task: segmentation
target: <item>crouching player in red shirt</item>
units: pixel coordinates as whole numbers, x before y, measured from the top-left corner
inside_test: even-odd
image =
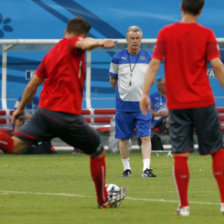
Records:
[[[68,22],[65,32],[65,37],[48,52],[42,61],[32,79],[25,88],[20,104],[12,116],[12,123],[23,113],[25,106],[35,94],[38,87],[43,81],[43,88],[41,92],[39,106],[29,121],[24,124],[16,133],[14,133],[12,138],[4,133],[0,133],[0,149],[7,153],[19,153],[31,143],[37,139],[50,139],[58,137],[68,144],[76,148],[80,149],[85,153],[90,155],[90,162],[91,174],[95,185],[97,196],[97,200],[99,208],[105,208],[116,207],[124,199],[127,189],[122,186],[119,191],[107,193],[105,186],[105,176],[106,172],[105,165],[105,154],[98,133],[87,124],[81,115],[81,104],[83,96],[83,92],[85,77],[85,68],[86,64],[85,57],[85,51],[97,47],[111,48],[115,45],[115,41],[107,39],[103,40],[86,37],[91,27],[89,23],[81,17],[76,17]]]
[[[162,60],[165,58],[165,72],[166,82],[167,104],[169,111],[169,130],[174,158],[174,175],[176,182],[180,204],[177,211],[178,215],[187,216],[190,214],[189,209],[189,203],[187,194],[188,190],[189,174],[188,164],[187,163],[189,152],[193,151],[193,129],[195,128],[198,139],[200,154],[204,155],[209,154],[212,156],[213,164],[213,173],[217,181],[219,187],[221,198],[221,212],[224,213],[224,154],[222,138],[222,134],[216,109],[214,99],[207,75],[207,65],[208,60],[213,67],[216,77],[224,89],[224,67],[220,59],[220,55],[215,36],[211,30],[196,23],[198,17],[202,11],[204,0],[183,0],[181,5],[182,15],[182,19],[180,23],[176,23],[166,26],[159,32],[152,59],[149,65],[145,78],[144,88],[140,105],[141,109],[144,114],[150,109],[150,102],[148,93],[154,82],[158,70]]]

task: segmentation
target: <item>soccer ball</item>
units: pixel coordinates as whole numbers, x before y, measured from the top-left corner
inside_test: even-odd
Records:
[[[115,208],[120,206],[122,199],[121,200],[121,195],[119,191],[120,191],[120,187],[116,186],[118,185],[112,184],[107,184],[105,185],[107,192],[108,200],[114,203],[113,204],[111,207],[111,208]]]
[[[120,187],[114,184],[106,184],[105,186],[108,193],[109,193],[113,191],[119,191],[120,189]]]

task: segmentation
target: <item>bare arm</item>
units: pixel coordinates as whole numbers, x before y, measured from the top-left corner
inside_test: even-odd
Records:
[[[143,114],[146,115],[147,115],[147,111],[151,110],[150,109],[150,102],[149,95],[148,95],[151,88],[155,81],[155,78],[161,63],[161,60],[153,58],[150,62],[148,68],[146,72],[144,84],[143,88],[142,97],[140,103],[140,108]]]
[[[22,97],[21,102],[20,102],[18,107],[13,114],[11,121],[11,126],[14,122],[14,121],[22,115],[24,115],[24,109],[27,103],[31,101],[36,93],[36,91],[39,85],[42,83],[43,79],[40,78],[35,75],[33,77],[27,85],[24,90],[24,92]]]
[[[168,110],[161,111],[157,112],[155,110],[151,109],[152,117],[167,117],[168,115]]]
[[[213,68],[215,75],[217,78],[223,89],[224,89],[224,67],[222,62],[220,58],[215,58],[210,61],[210,62]]]
[[[85,39],[76,42],[76,48],[79,48],[83,50],[90,50],[97,47],[111,48],[114,47],[117,41],[109,39],[103,39],[87,38],[83,38]]]
[[[114,77],[110,76],[110,83],[114,89],[116,89],[117,79]]]

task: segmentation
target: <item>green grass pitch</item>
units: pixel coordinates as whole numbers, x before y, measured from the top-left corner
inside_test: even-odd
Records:
[[[190,155],[189,164],[191,175],[189,187],[189,198],[191,205],[191,213],[190,217],[183,217],[175,216],[174,213],[177,207],[178,201],[173,175],[173,158],[164,153],[159,156],[152,154],[151,167],[158,176],[155,178],[142,178],[142,160],[140,151],[135,151],[130,153],[130,160],[133,174],[131,178],[121,178],[122,166],[119,154],[106,153],[107,171],[106,183],[112,183],[122,186],[127,186],[129,191],[126,198],[118,209],[99,210],[97,207],[94,185],[91,179],[88,156],[82,154],[74,155],[69,152],[60,152],[56,155],[6,155],[0,154],[0,224],[71,224],[110,224],[114,223],[125,224],[188,224],[218,224],[224,223],[224,216],[220,212],[220,201],[217,186],[211,170],[212,165],[210,156],[206,156]]]

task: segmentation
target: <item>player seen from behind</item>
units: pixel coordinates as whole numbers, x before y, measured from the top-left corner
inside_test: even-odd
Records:
[[[197,20],[202,11],[204,0],[183,0],[181,5],[182,17],[181,21],[164,27],[159,33],[152,58],[147,71],[144,86],[141,102],[140,104],[142,112],[145,114],[150,110],[150,101],[148,94],[155,80],[156,75],[162,61],[165,57],[165,70],[166,86],[167,104],[169,111],[169,130],[174,158],[174,174],[180,203],[176,214],[183,216],[190,216],[188,196],[188,185],[190,175],[187,162],[189,153],[193,151],[193,135],[194,127],[198,138],[200,155],[211,155],[213,164],[213,173],[219,188],[221,199],[221,212],[224,213],[224,154],[222,138],[222,134],[212,91],[207,74],[207,64],[209,61],[213,68],[215,75],[224,89],[224,67],[221,60],[217,42],[214,33],[209,29],[198,24]]]

